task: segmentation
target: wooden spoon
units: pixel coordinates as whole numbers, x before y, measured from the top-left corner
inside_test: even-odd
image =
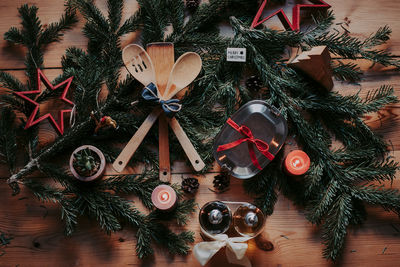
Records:
[[[169,78],[165,95],[167,95],[166,99],[170,99],[176,94],[184,88],[188,86],[198,75],[201,72],[202,62],[200,57],[197,53],[189,52],[184,54],[176,61],[172,70]],[[181,145],[195,170],[198,171],[202,170],[206,166],[202,160],[188,137],[179,123],[176,118],[168,119],[169,124],[171,127]]]
[[[202,62],[201,58],[197,53],[191,52],[187,52],[180,56],[173,66],[167,85],[167,88],[162,99],[166,100],[171,98],[181,90],[193,82],[200,72],[202,67]]]
[[[201,69],[201,58],[195,53],[184,53],[175,63],[169,78],[173,82],[168,83],[173,90],[169,97],[163,97],[164,100],[167,100],[192,82],[197,76]],[[126,166],[140,144],[162,111],[160,108],[156,108],[145,120],[131,139],[114,162],[112,166],[117,172],[121,172]],[[193,147],[190,156],[187,154],[191,163],[200,167],[195,167],[198,169],[204,164]],[[184,136],[180,139],[182,140],[186,137],[185,143],[180,141],[181,145],[187,143],[187,140],[191,144],[185,133],[181,130],[183,134],[180,132],[179,136]],[[148,56],[148,62],[150,62],[153,70],[153,78],[154,76],[154,69],[151,62],[151,60]],[[146,51],[142,48],[144,57],[147,55]],[[198,157],[193,157],[193,150]],[[136,72],[134,69],[135,75],[136,75],[143,80]],[[177,66],[177,64],[183,64],[186,66]],[[147,73],[146,77],[151,77],[151,75]],[[183,75],[179,77],[175,77],[174,75]],[[196,75],[191,74],[191,69]],[[191,58],[187,61],[186,57]],[[167,93],[169,88],[167,84]],[[182,70],[186,68],[186,72]],[[144,82],[150,81],[148,79]],[[188,151],[184,148],[185,152]],[[192,55],[194,54],[198,57]]]
[[[152,62],[150,57],[146,51],[140,46],[135,44],[132,44],[125,47],[122,52],[122,58],[126,68],[130,74],[142,84],[145,86],[149,85],[152,81],[156,86],[155,70]]]

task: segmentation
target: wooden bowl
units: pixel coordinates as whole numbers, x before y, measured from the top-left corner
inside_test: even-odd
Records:
[[[74,177],[81,181],[86,182],[88,182],[93,181],[102,177],[105,171],[106,161],[104,156],[102,152],[97,148],[93,146],[89,145],[83,145],[74,150],[72,154],[71,155],[69,163],[71,173],[72,173]],[[96,153],[100,159],[100,163],[99,170],[93,175],[88,177],[79,175],[75,170],[73,166],[73,164],[74,154],[84,149],[88,148],[92,151]]]

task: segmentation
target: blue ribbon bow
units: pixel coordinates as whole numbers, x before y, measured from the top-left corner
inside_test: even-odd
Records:
[[[144,100],[153,102],[158,103],[160,103],[162,108],[167,116],[171,117],[177,112],[181,110],[182,105],[180,104],[179,103],[179,99],[175,99],[165,100],[160,99],[157,94],[157,88],[155,84],[154,83],[150,83],[145,87],[144,88],[141,95]]]

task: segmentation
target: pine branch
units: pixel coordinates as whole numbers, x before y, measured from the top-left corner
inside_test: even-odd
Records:
[[[346,167],[344,171],[345,175],[357,181],[376,181],[380,182],[389,181],[393,182],[396,172],[398,168],[398,163],[392,160],[388,160],[381,162],[375,159],[375,161],[371,162],[365,162],[358,165],[353,165]]]
[[[140,11],[142,15],[143,31],[141,36],[143,45],[153,42],[159,42],[164,40],[164,33],[168,23],[167,13],[164,17],[163,12],[168,9],[166,1],[160,0],[138,0],[140,7]]]
[[[8,107],[2,107],[0,111],[0,156],[3,162],[7,164],[11,174],[15,173],[16,162],[17,144],[17,135],[15,124],[15,120],[16,116],[12,109]]]
[[[122,0],[109,0],[107,1],[108,15],[108,23],[110,26],[110,31],[112,32],[116,32],[118,29],[119,28],[122,16],[123,2]]]
[[[361,200],[373,205],[378,205],[382,206],[386,210],[395,212],[400,217],[400,194],[398,190],[390,188],[386,188],[382,185],[376,185],[370,184],[368,185],[364,185],[352,188],[352,194],[354,198]]]
[[[270,215],[273,213],[275,204],[276,204],[278,197],[276,192],[278,183],[279,175],[277,169],[277,165],[272,163],[264,169],[262,173],[251,179],[244,181],[243,186],[247,193],[255,196],[255,203],[266,215]]]
[[[58,203],[61,207],[61,219],[65,221],[65,231],[66,235],[71,235],[74,231],[77,225],[77,217],[80,211],[74,205],[73,200],[65,198],[64,193],[60,190],[53,187],[47,186],[49,185],[44,185],[32,179],[28,180],[25,180],[23,184],[32,191],[35,196],[42,202],[51,202]]]
[[[114,191],[116,193],[132,193],[139,197],[139,198],[147,208],[152,208],[153,206],[151,199],[151,194],[153,190],[156,186],[160,184],[159,180],[155,178],[155,173],[149,172],[151,173],[145,172],[140,175],[122,175],[109,178],[99,185],[99,189],[110,190]]]
[[[179,201],[176,208],[171,212],[167,213],[157,210],[154,211],[148,216],[155,220],[165,220],[169,221],[176,220],[177,225],[186,225],[188,220],[191,219],[187,216],[195,211],[195,208],[196,204],[193,198],[188,200],[183,200]]]
[[[332,260],[336,259],[339,254],[343,248],[344,239],[347,233],[346,227],[350,224],[350,220],[352,216],[352,212],[353,208],[351,198],[348,194],[341,194],[336,201],[329,212],[325,222],[324,221],[322,237],[326,246],[323,253],[324,257]]]
[[[117,36],[122,36],[129,33],[133,32],[139,29],[141,25],[141,10],[139,10],[139,11],[129,17],[121,26],[118,30],[117,32]]]
[[[159,223],[151,224],[152,231],[154,231],[155,239],[157,243],[167,247],[170,253],[174,254],[187,255],[190,249],[189,244],[194,242],[194,233],[190,231],[181,232],[180,234],[175,234],[165,226]]]
[[[337,61],[337,64],[332,64],[333,74],[338,80],[352,82],[360,81],[362,73],[359,68],[357,64],[353,63],[342,63],[341,61]]]
[[[39,47],[61,40],[59,39],[63,36],[63,32],[72,28],[78,21],[78,19],[76,15],[75,10],[71,9],[67,9],[65,13],[64,13],[59,21],[50,24],[43,30],[38,39],[38,45]]]

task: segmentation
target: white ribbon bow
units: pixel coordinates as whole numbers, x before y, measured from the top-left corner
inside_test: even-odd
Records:
[[[194,246],[194,255],[201,265],[203,266],[222,248],[226,246],[226,255],[228,262],[232,264],[236,264],[248,267],[251,267],[251,263],[249,259],[245,257],[245,253],[248,247],[247,241],[253,237],[234,237],[230,238],[225,234],[211,235],[203,231],[202,231],[206,236],[216,241],[204,242],[199,243]]]

